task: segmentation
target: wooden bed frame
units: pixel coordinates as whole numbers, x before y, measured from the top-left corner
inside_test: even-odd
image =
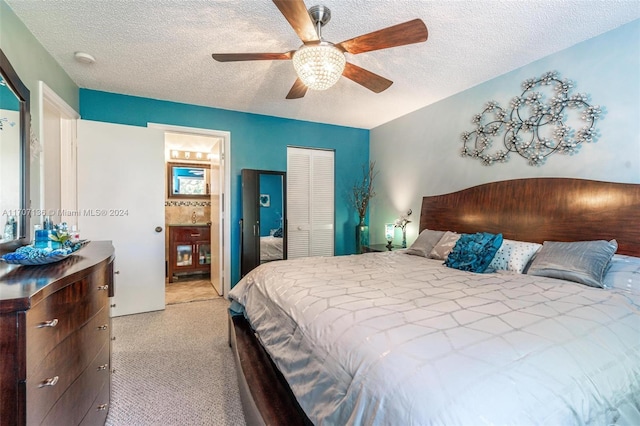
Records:
[[[504,238],[532,242],[556,241],[607,240],[616,239],[618,243],[617,253],[640,257],[640,184],[626,184],[566,178],[533,178],[488,183],[449,194],[423,197],[419,229],[449,230],[461,233],[487,232],[503,234]],[[306,425],[311,423],[298,404],[288,385],[259,342],[244,317],[236,316],[229,319],[230,345],[235,353],[242,402],[248,425]]]
[[[618,253],[640,257],[640,185],[562,178],[532,178],[496,182],[477,186],[448,194],[423,198],[420,222],[420,229],[449,230],[461,233],[483,232],[502,233],[504,238],[521,241],[542,243],[548,241],[618,240]]]

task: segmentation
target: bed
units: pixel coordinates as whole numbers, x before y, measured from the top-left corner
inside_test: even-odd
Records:
[[[267,236],[260,236],[260,259],[261,263],[276,260],[283,260],[283,237]]]
[[[240,370],[241,395],[249,424],[638,424],[640,420],[640,297],[635,287],[597,288],[576,282],[507,271],[479,274],[445,267],[442,261],[397,251],[344,257],[299,259],[262,265],[244,278],[230,293],[234,314],[230,318],[230,339]],[[640,256],[640,185],[544,177],[491,183],[450,194],[423,198],[420,230],[500,233],[504,239],[532,243],[558,241],[617,240],[617,251],[608,268],[624,272],[625,280],[636,284],[640,270],[631,270]]]

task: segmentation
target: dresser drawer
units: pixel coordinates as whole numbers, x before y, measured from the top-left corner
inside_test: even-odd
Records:
[[[27,377],[27,405],[29,409],[27,413],[27,424],[39,424],[59,398],[68,391],[68,387],[75,384],[76,380],[86,369],[93,370],[107,378],[109,373],[109,360],[108,353],[110,341],[109,320],[109,309],[105,307],[86,324],[78,330],[70,335],[47,354],[33,371]],[[97,353],[104,351],[107,355],[100,358]],[[90,402],[95,397],[95,393],[91,397]]]
[[[107,417],[110,404],[110,382],[104,382],[97,397],[91,406],[85,417],[80,424],[82,426],[89,426],[104,425]]]
[[[110,373],[109,362],[109,343],[107,342],[101,349],[98,354],[81,374],[58,400],[47,414],[42,424],[54,426],[65,425],[78,425],[90,415],[99,419],[104,413],[101,423],[96,422],[86,424],[103,425],[106,418],[106,414],[109,404],[109,377]],[[97,407],[97,402],[105,407]]]
[[[171,227],[172,239],[174,242],[197,241],[210,240],[210,227],[180,227]]]
[[[99,270],[88,276],[51,294],[27,312],[26,321],[27,357],[27,377],[36,368],[48,353],[75,330],[79,328],[97,313],[100,309],[108,304],[108,283],[110,282],[106,268]]]

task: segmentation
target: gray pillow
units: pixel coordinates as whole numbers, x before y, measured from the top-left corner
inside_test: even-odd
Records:
[[[420,233],[418,237],[414,242],[404,253],[425,257],[429,257],[429,255],[434,246],[437,244],[445,233],[444,231],[437,231],[426,229]]]
[[[440,260],[445,260],[456,244],[461,235],[450,231],[446,231],[442,237],[430,252],[428,257],[433,259]]]
[[[536,255],[526,274],[556,278],[580,283],[595,287],[604,287],[603,278],[609,266],[612,257],[617,249],[617,240],[608,241],[601,240],[597,241],[567,242],[553,242],[545,241],[542,247]]]

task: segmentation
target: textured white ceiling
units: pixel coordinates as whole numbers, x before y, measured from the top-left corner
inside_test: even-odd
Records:
[[[429,39],[424,43],[347,56],[348,61],[394,81],[388,90],[377,95],[344,77],[328,91],[310,92],[300,100],[285,100],[286,95],[296,78],[291,61],[262,61],[219,63],[211,59],[211,53],[264,52],[283,52],[299,48],[301,42],[274,4],[268,0],[48,0],[5,0],[45,48],[80,87],[226,109],[369,129],[519,67],[636,19],[640,18],[640,2],[636,0],[339,0],[307,1],[307,6],[322,4],[332,9],[332,20],[323,30],[323,38],[336,43],[366,33],[420,17],[428,27]],[[96,58],[96,63],[86,66],[73,59],[74,51],[88,52]]]

